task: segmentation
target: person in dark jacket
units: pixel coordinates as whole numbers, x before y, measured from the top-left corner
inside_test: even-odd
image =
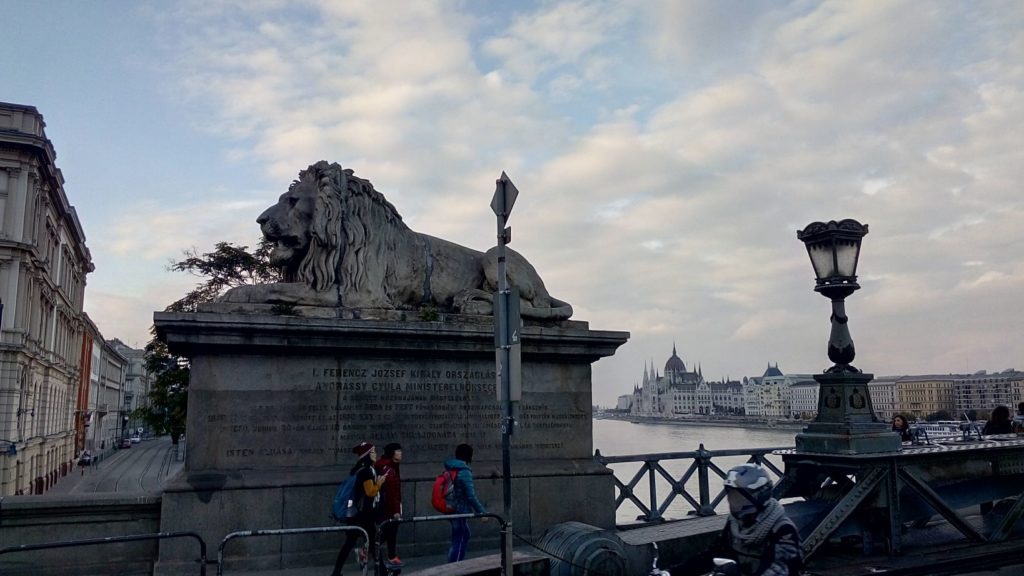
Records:
[[[744,464],[730,469],[724,483],[730,511],[730,515],[716,542],[710,549],[686,562],[683,567],[683,573],[704,573],[714,570],[714,574],[737,573],[742,576],[798,576],[803,564],[799,533],[794,523],[787,516],[781,504],[772,496],[773,484],[766,471],[756,464]],[[712,561],[715,557],[730,558],[737,562],[732,572],[713,566]]]
[[[1007,406],[1001,405],[992,410],[990,419],[987,422],[981,434],[985,435],[1008,434],[1012,433],[1012,428],[1010,412]]]
[[[351,449],[357,456],[357,461],[349,473],[357,476],[352,499],[356,503],[357,513],[348,523],[365,529],[369,539],[368,544],[370,550],[375,550],[376,519],[380,488],[386,480],[386,476],[378,475],[372,464],[377,460],[375,446],[368,442],[361,442]],[[341,576],[342,568],[350,553],[361,537],[358,532],[348,531],[345,541],[337,557],[332,576]],[[360,564],[365,565],[367,558],[365,550],[361,547],[358,554]]]
[[[891,431],[899,433],[903,442],[909,442],[913,440],[913,435],[906,417],[901,414],[896,414],[893,418]]]
[[[452,492],[452,502],[456,514],[477,513],[485,513],[486,509],[476,495],[472,472],[470,466],[473,455],[473,448],[467,444],[461,444],[456,447],[455,457],[446,461],[443,465],[447,471],[456,471]],[[470,533],[468,519],[464,518],[451,519],[452,533],[452,541],[448,556],[448,562],[455,562],[463,560],[466,554]]]
[[[395,443],[389,443],[384,448],[383,456],[373,465],[378,475],[385,478],[380,505],[378,509],[378,521],[382,523],[388,520],[400,519],[402,515],[402,499],[400,465],[403,456],[401,444]],[[398,568],[404,565],[397,554],[397,541],[398,523],[386,524],[382,529],[381,536],[383,544],[387,546],[385,565],[390,568]]]

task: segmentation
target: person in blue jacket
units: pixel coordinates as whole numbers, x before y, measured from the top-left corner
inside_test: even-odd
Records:
[[[459,444],[455,450],[455,457],[444,462],[445,470],[456,472],[452,493],[452,502],[456,514],[477,513],[485,513],[486,509],[476,495],[472,472],[470,466],[473,456],[473,448],[467,444]],[[470,531],[467,518],[451,519],[452,533],[452,540],[448,555],[448,562],[457,562],[465,558],[470,536]]]

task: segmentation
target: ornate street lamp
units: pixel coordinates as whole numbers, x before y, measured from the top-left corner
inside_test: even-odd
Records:
[[[798,239],[804,242],[816,275],[816,291],[832,300],[831,331],[828,347],[828,356],[835,364],[825,373],[850,372],[860,372],[851,363],[855,356],[854,346],[847,324],[848,319],[845,312],[845,298],[860,288],[856,274],[862,238],[868,233],[868,226],[851,219],[845,219],[838,222],[832,221],[827,223],[813,222],[803,230],[797,232]]]
[[[797,233],[797,238],[804,242],[816,276],[815,290],[832,301],[831,330],[828,346],[828,357],[835,364],[814,378],[819,384],[818,416],[796,438],[796,448],[800,451],[835,454],[859,454],[900,451],[901,443],[899,436],[891,432],[888,425],[879,421],[873,410],[868,385],[874,376],[856,369],[851,363],[855,357],[855,349],[847,324],[844,299],[860,288],[856,274],[862,238],[868,233],[868,226],[850,218],[839,221],[813,222]]]

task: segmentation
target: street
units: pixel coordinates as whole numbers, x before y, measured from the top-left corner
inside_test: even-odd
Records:
[[[131,493],[149,493],[161,491],[167,480],[179,472],[184,465],[185,443],[183,439],[177,447],[172,444],[169,436],[144,440],[128,449],[121,449],[111,453],[98,462],[90,466],[78,466],[72,473],[61,479],[46,494]]]

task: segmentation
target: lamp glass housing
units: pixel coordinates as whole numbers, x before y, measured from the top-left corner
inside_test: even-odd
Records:
[[[860,246],[860,240],[844,239],[837,239],[834,246],[837,268],[836,272],[839,276],[848,277],[852,277],[856,276],[856,272]]]
[[[868,233],[868,226],[851,219],[847,219],[837,222],[813,222],[803,230],[797,232],[798,238],[804,242],[813,266],[818,286],[820,287],[849,285],[856,290],[856,274],[862,237]]]
[[[815,273],[817,280],[825,280],[831,277],[835,276],[835,260],[831,244],[822,242],[824,243],[808,243],[807,248]]]

